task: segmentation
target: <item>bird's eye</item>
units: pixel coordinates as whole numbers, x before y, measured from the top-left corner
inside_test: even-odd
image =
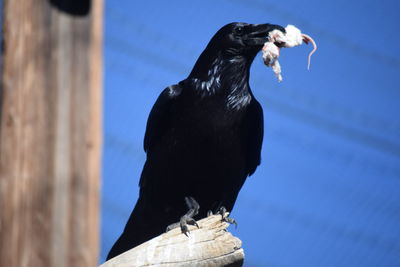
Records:
[[[243,33],[243,27],[239,27],[241,26],[235,28],[235,33],[238,35],[242,35]]]

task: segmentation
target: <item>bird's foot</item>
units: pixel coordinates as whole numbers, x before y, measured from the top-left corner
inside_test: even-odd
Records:
[[[221,206],[217,213],[218,215],[219,213],[222,217],[222,221],[226,222],[230,224],[234,224],[235,226],[236,229],[237,227],[237,222],[235,221],[236,220],[227,216],[226,215],[227,211],[225,207],[223,206]]]
[[[189,209],[187,213],[181,217],[180,221],[176,223],[169,225],[166,230],[167,232],[179,226],[180,226],[182,233],[184,233],[187,237],[190,232],[188,226],[189,225],[194,225],[198,228],[200,227],[199,226],[195,220],[193,218],[196,214],[197,216],[200,207],[196,200],[192,197],[185,197],[185,201],[188,208]]]

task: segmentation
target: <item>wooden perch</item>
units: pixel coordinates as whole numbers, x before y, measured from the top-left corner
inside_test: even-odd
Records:
[[[198,221],[199,229],[194,226],[189,226],[190,232],[189,237],[185,236],[181,231],[179,227],[152,239],[104,263],[99,267],[152,266],[195,266],[199,267],[206,266],[242,266],[244,259],[244,252],[241,246],[241,240],[235,237],[225,229],[230,225],[221,221],[221,215],[213,215]]]

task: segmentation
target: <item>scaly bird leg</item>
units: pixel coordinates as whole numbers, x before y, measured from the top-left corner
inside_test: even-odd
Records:
[[[237,222],[235,221],[236,220],[227,216],[225,216],[227,211],[225,207],[223,206],[222,205],[218,211],[218,215],[219,213],[222,217],[222,221],[224,221],[230,224],[234,224],[235,226],[236,229],[237,227]]]
[[[192,197],[185,197],[185,201],[188,208],[189,209],[187,213],[181,217],[180,221],[176,223],[169,225],[166,230],[167,232],[179,226],[180,226],[182,233],[184,233],[187,237],[190,232],[188,228],[188,225],[194,225],[198,228],[200,227],[199,226],[195,220],[193,218],[196,214],[197,216],[200,207],[196,200]]]

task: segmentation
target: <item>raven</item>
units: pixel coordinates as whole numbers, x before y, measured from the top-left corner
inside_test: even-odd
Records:
[[[147,157],[139,182],[140,190],[139,197],[122,234],[110,250],[107,259],[112,258],[164,232],[167,226],[177,221],[185,212],[185,202],[191,210],[186,215],[184,222],[195,224],[191,216],[198,214],[199,218],[205,217],[209,211],[217,212],[221,209],[232,210],[240,189],[248,176],[253,174],[260,163],[260,156],[263,137],[263,112],[261,106],[252,93],[249,84],[249,75],[250,67],[256,55],[268,39],[268,33],[275,29],[285,32],[284,28],[278,25],[264,24],[230,23],[221,28],[212,38],[198,59],[188,77],[177,84],[169,86],[160,94],[149,115],[144,140],[144,147]],[[197,203],[202,207],[199,211]]]

